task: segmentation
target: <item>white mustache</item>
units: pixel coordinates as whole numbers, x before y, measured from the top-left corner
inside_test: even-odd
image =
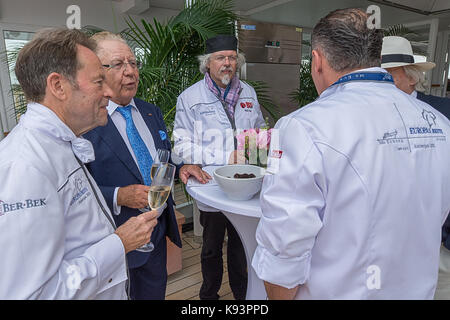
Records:
[[[227,71],[232,71],[234,70],[230,67],[222,67],[220,70],[220,72]]]

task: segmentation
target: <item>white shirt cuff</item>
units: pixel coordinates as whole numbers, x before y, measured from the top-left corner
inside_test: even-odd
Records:
[[[311,255],[309,251],[300,257],[290,258],[282,258],[273,255],[268,251],[259,245],[254,254],[252,261],[252,266],[259,278],[270,283],[290,289],[306,282],[309,277],[311,260]]]
[[[121,240],[118,235],[113,233],[104,239],[96,245],[90,247],[86,252],[91,256],[92,256],[98,269],[98,273],[97,275],[99,287],[97,293],[98,294],[106,290],[127,280],[127,276],[125,251]]]
[[[114,192],[113,205],[113,212],[115,215],[119,215],[121,212],[121,206],[117,205],[117,198],[119,187],[116,187]]]

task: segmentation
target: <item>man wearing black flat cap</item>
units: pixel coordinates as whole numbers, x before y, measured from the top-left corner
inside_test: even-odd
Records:
[[[242,54],[237,52],[237,39],[231,35],[219,35],[206,41],[206,47],[205,54],[199,57],[200,70],[206,77],[187,89],[178,96],[174,126],[174,152],[183,158],[184,162],[203,166],[210,165],[223,165],[228,163],[228,159],[234,159],[235,153],[235,142],[233,136],[234,130],[241,129],[258,128],[266,125],[254,89],[247,84],[239,80],[236,72],[245,62],[245,58]],[[228,238],[227,248],[229,281],[235,299],[245,299],[247,286],[247,268],[245,254],[241,241],[235,229],[225,215],[218,210],[197,202],[200,212],[200,222],[203,227],[203,244],[201,256],[203,283],[199,293],[200,299],[219,299],[218,292],[221,286],[223,271],[222,248],[225,234],[227,230]]]

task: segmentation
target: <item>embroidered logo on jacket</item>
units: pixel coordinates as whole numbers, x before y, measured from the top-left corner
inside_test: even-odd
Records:
[[[436,125],[436,116],[430,111],[428,111],[424,109],[422,112],[422,117],[428,124],[431,129],[432,125]]]
[[[242,108],[247,108],[252,109],[253,107],[253,103],[251,102],[241,102],[240,105]]]
[[[423,109],[422,113],[421,114],[423,119],[427,122],[428,126],[428,127],[422,126],[424,127],[410,127],[408,132],[412,135],[435,134],[443,134],[443,130],[439,128],[432,128],[433,126],[436,127],[436,116],[433,112]]]
[[[0,201],[0,216],[2,216],[8,213],[24,209],[28,209],[30,208],[37,207],[46,206],[46,200],[45,198],[41,198],[39,199],[28,199],[21,201],[13,203],[7,203],[1,200]]]
[[[87,187],[83,186],[83,180],[79,178],[75,178],[74,180],[74,184],[76,192],[77,192],[70,202],[70,206],[71,206],[76,202],[78,201],[79,204],[85,200],[91,193],[89,191]]]

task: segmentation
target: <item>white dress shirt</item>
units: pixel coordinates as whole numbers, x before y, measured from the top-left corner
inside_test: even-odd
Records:
[[[274,174],[265,176],[260,197],[262,212],[256,235],[258,244],[252,265],[260,279],[288,288],[300,285],[296,299],[432,299],[437,281],[442,226],[450,209],[450,124],[442,114],[428,115],[435,110],[428,105],[397,89],[392,82],[355,81],[331,86],[323,92],[316,101],[279,120],[275,127],[279,132],[279,142],[272,138],[268,170]],[[384,71],[378,67],[363,71]]]
[[[129,105],[132,105],[131,111],[134,124],[152,157],[152,159],[156,159],[157,153],[152,135],[140,113],[135,104],[134,99],[132,99]],[[107,109],[110,116],[114,124],[118,130],[121,136],[134,160],[139,170],[139,166],[137,161],[133,150],[130,144],[126,131],[126,121],[122,115],[118,112],[116,112],[116,108],[123,107],[110,100]],[[114,194],[114,214],[119,215],[122,207],[117,205],[117,194],[120,187],[116,187]],[[159,209],[162,210],[166,207],[166,205]]]

